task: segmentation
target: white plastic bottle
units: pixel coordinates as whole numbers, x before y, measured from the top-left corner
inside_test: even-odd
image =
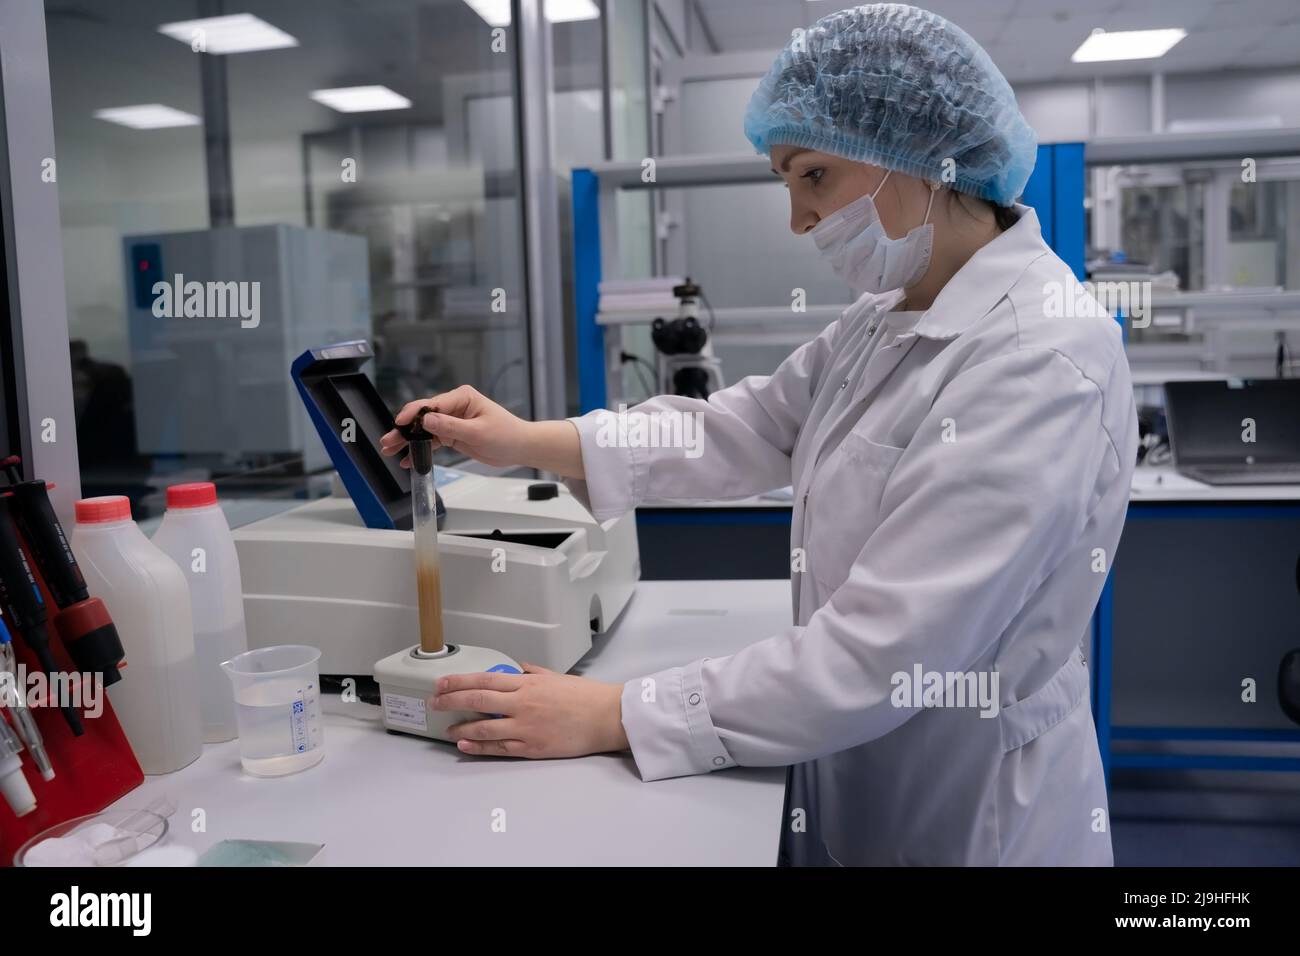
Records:
[[[151,540],[181,568],[189,585],[198,670],[204,741],[219,742],[233,739],[237,734],[234,698],[228,678],[219,665],[247,650],[241,579],[235,543],[226,519],[218,504],[215,487],[210,481],[174,485],[167,489],[167,509],[160,526]]]
[[[201,754],[202,740],[195,647],[187,582],[177,565],[145,536],[131,518],[129,499],[121,495],[80,500],[76,505],[76,523],[70,543],[91,594],[103,600],[115,624],[125,650],[126,664],[121,680],[106,691],[140,765],[146,774],[161,774],[179,770]]]

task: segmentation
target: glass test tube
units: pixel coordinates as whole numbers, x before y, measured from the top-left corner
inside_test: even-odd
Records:
[[[443,633],[441,583],[436,510],[436,486],[432,458],[432,441],[427,439],[415,439],[410,442],[413,527],[420,630],[420,648],[423,653],[441,653],[445,647]]]

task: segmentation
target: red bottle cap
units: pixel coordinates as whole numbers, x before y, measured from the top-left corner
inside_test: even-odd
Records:
[[[86,524],[111,522],[131,518],[130,500],[125,496],[103,496],[84,499],[75,502],[75,516],[77,523]]]
[[[217,498],[215,486],[212,482],[194,482],[174,485],[167,488],[166,494],[167,508],[172,509],[198,508],[217,504]]]

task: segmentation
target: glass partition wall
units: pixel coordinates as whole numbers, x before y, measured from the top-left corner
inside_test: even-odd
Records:
[[[509,5],[457,0],[250,0],[235,7],[205,0],[102,1],[50,0],[46,13],[70,341],[83,495],[128,494],[139,518],[160,512],[163,487],[181,480],[216,480],[222,496],[255,502],[322,494],[329,463],[289,378],[289,364],[301,351],[342,340],[367,338],[375,350],[368,371],[389,408],[467,381],[523,416],[532,415],[530,343],[524,263],[515,52]]]

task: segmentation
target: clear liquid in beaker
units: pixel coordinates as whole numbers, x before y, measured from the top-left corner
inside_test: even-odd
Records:
[[[314,683],[306,684],[292,678],[271,678],[240,689],[235,695],[241,762],[246,772],[256,776],[280,776],[304,770],[318,763],[323,756],[319,693]]]

